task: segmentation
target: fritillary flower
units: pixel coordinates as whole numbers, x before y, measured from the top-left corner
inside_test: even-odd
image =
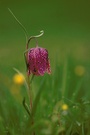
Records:
[[[38,46],[34,48],[31,48],[28,52],[28,72],[29,76],[31,73],[37,76],[42,76],[47,72],[49,75],[51,73],[50,66],[50,64],[48,56],[48,51],[44,48],[38,47]]]

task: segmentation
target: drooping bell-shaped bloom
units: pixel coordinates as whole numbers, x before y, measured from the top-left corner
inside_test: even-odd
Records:
[[[47,72],[49,75],[51,73],[50,66],[50,62],[48,56],[48,51],[44,48],[38,47],[34,47],[36,48],[31,48],[28,52],[28,72],[29,76],[31,73],[38,76],[42,76]]]

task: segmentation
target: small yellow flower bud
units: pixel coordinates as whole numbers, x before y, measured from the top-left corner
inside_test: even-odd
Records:
[[[68,110],[68,105],[67,104],[63,104],[61,108],[63,109],[61,110]]]
[[[23,84],[25,79],[24,80],[24,76],[19,74],[15,74],[13,78],[14,83],[21,85]]]

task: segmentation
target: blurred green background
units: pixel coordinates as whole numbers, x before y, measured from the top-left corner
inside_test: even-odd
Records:
[[[28,101],[26,90],[24,86],[16,84],[13,80],[13,78],[16,73],[13,69],[13,66],[25,74],[26,70],[23,52],[25,51],[26,45],[25,36],[22,30],[8,10],[9,7],[20,22],[24,25],[28,32],[30,36],[39,34],[41,30],[44,30],[44,35],[38,39],[38,43],[40,47],[48,48],[51,65],[52,74],[50,76],[48,75],[43,87],[43,92],[39,102],[38,98],[38,106],[37,112],[35,115],[36,123],[43,118],[49,120],[53,123],[51,119],[50,115],[53,115],[53,111],[57,109],[55,107],[61,107],[61,104],[65,102],[69,110],[67,115],[68,119],[66,118],[62,120],[63,115],[61,108],[59,113],[60,115],[60,122],[64,123],[61,128],[64,126],[66,134],[68,128],[70,128],[68,134],[75,131],[75,135],[78,131],[78,135],[79,135],[85,132],[85,135],[90,133],[89,129],[90,119],[90,0],[74,0],[76,1],[68,0],[48,0],[43,1],[39,0],[36,1],[32,0],[21,0],[15,1],[7,0],[0,0],[0,134],[7,130],[7,134],[14,132],[13,135],[17,135],[17,130],[20,126],[20,132],[24,133],[23,132],[26,126],[28,115],[25,111],[22,105],[22,101],[25,96]],[[34,98],[36,97],[38,89],[41,85],[42,77],[35,77],[34,79],[33,88]],[[35,47],[35,43],[33,40],[31,43],[31,47]],[[84,128],[83,123],[87,123]],[[19,105],[18,99],[21,103]],[[78,112],[76,102],[78,105]],[[60,101],[60,106],[58,104]],[[75,104],[76,106],[76,111],[75,108]]]
[[[30,36],[39,34],[39,30],[44,30],[45,33],[44,36],[39,39],[38,40],[39,45],[48,49],[50,54],[49,53],[52,64],[55,57],[59,57],[59,60],[63,61],[63,56],[66,51],[68,51],[70,55],[81,62],[82,61],[86,62],[87,60],[89,63],[90,57],[90,1],[78,0],[73,1],[61,0],[52,1],[52,0],[47,1],[36,0],[38,1],[28,0],[23,0],[15,1],[7,0],[9,1],[4,0],[0,0],[0,74],[11,75],[12,75],[13,71],[13,67],[19,68],[19,70],[23,71],[25,70],[25,66],[24,62],[23,53],[25,50],[25,37],[23,32],[8,10],[8,8],[10,8],[19,20],[26,28]]]

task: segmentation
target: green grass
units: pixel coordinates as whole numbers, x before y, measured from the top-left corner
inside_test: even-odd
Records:
[[[62,63],[58,63],[56,62],[52,69],[52,74],[50,75],[46,75],[43,77],[35,77],[33,81],[32,88],[34,94],[33,95],[33,112],[32,110],[34,123],[33,125],[31,124],[32,118],[28,114],[24,108],[22,102],[24,97],[26,98],[26,102],[29,104],[26,89],[24,86],[19,86],[15,84],[7,76],[2,78],[0,80],[2,84],[0,87],[0,134],[3,135],[8,135],[6,134],[13,135],[25,135],[25,134],[29,135],[33,133],[34,132],[38,135],[76,135],[74,134],[81,135],[89,135],[90,131],[89,127],[90,121],[90,94],[89,90],[90,88],[89,81],[87,81],[87,71],[89,75],[90,73],[88,70],[90,65],[87,66],[85,62],[83,62],[82,66],[85,70],[81,76],[79,76],[79,71],[76,75],[75,70],[75,68],[80,65],[73,59],[68,54]],[[16,96],[14,95],[10,92],[13,88],[20,92]],[[64,104],[68,105],[68,109],[64,110],[62,108],[63,103]]]

